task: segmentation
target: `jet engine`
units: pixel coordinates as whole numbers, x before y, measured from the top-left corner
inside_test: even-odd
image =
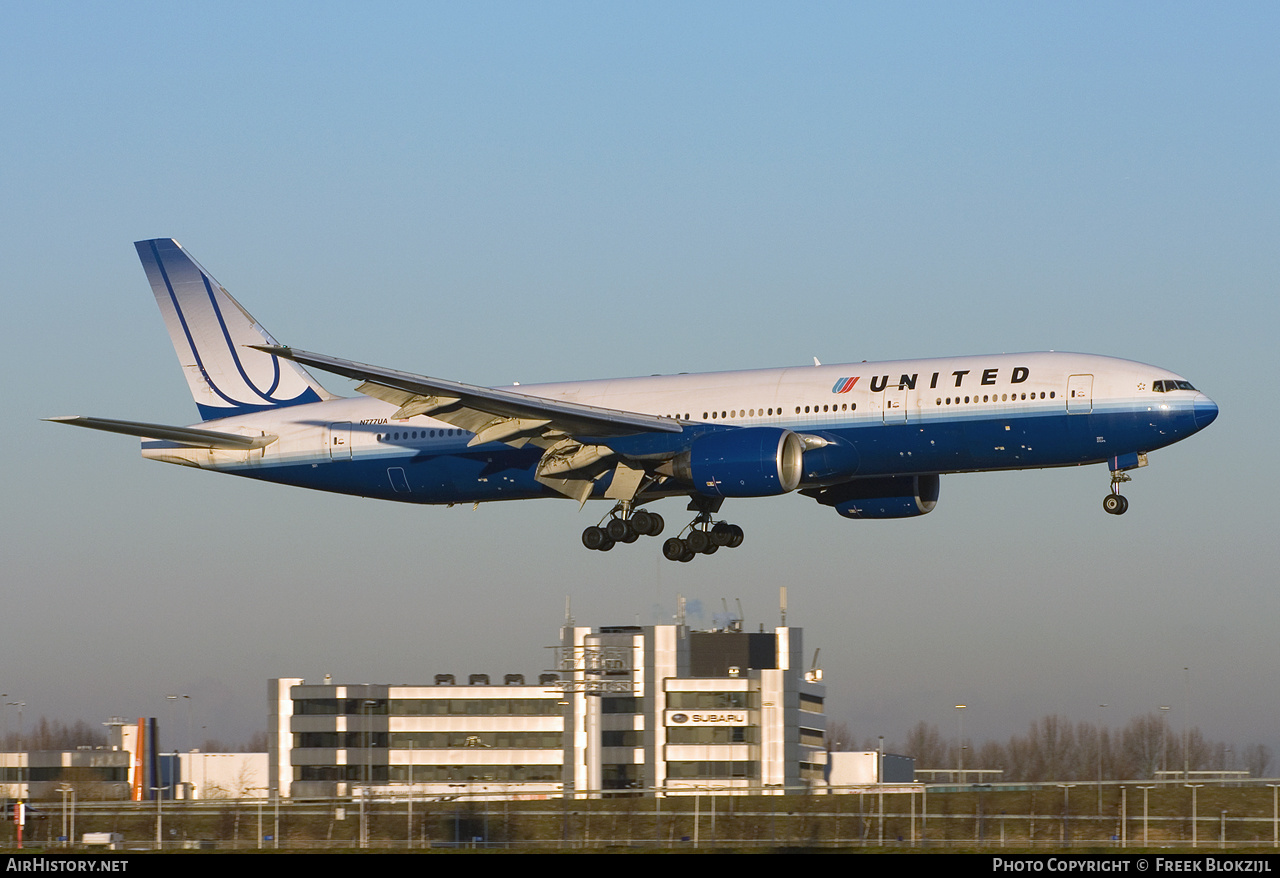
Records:
[[[779,495],[795,490],[801,481],[803,467],[804,441],[793,431],[772,427],[746,427],[704,434],[696,439],[690,449],[673,462],[675,475],[690,482],[700,494],[717,497],[753,497]]]
[[[939,494],[940,478],[936,473],[914,476],[879,477],[854,480],[826,488],[806,490],[802,493],[814,498],[821,504],[833,507],[841,516],[852,519],[888,519],[912,517],[926,514],[935,508]]]

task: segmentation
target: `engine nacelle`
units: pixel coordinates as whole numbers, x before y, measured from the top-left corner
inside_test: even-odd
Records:
[[[858,469],[859,457],[855,448],[844,440],[821,433],[807,433],[802,437],[806,443],[803,465],[803,480],[806,486],[820,486],[844,483],[852,478]],[[818,446],[818,442],[826,443]]]
[[[754,497],[779,495],[795,490],[801,480],[803,468],[804,441],[795,433],[786,429],[767,427],[745,427],[706,434],[697,438],[689,451],[676,462],[676,474],[690,481],[699,493],[719,497]]]
[[[825,505],[831,506],[843,517],[854,519],[888,519],[912,517],[926,514],[935,508],[939,494],[940,478],[936,473],[916,476],[879,477],[855,480],[827,488],[804,492]]]

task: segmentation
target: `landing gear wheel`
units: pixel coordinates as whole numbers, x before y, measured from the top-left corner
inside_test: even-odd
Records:
[[[691,552],[696,553],[704,553],[707,548],[711,545],[711,539],[705,532],[696,529],[691,531],[685,541]]]
[[[653,535],[654,515],[646,511],[642,510],[636,512],[631,519],[631,525],[639,535]]]
[[[609,521],[605,527],[608,537],[616,542],[633,542],[637,535],[631,524],[626,519],[614,518]]]
[[[736,548],[740,546],[744,539],[744,533],[742,527],[735,525],[728,525],[731,532],[730,540],[727,544],[727,548]]]
[[[667,524],[657,512],[647,512],[641,508],[631,519],[631,525],[640,536],[657,536]]]
[[[1122,515],[1128,510],[1128,502],[1126,498],[1118,494],[1108,494],[1103,501],[1103,508],[1107,513],[1115,515]]]
[[[601,550],[606,542],[612,542],[609,538],[604,529],[592,526],[585,529],[582,534],[582,542],[585,547],[590,550]]]
[[[663,547],[663,554],[668,560],[675,561],[680,561],[687,552],[688,548],[683,540],[673,537],[665,541]]]

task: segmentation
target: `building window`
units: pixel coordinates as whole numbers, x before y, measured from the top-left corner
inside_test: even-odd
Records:
[[[824,700],[820,697],[803,693],[800,693],[799,698],[800,710],[818,713],[824,713]]]
[[[602,730],[601,735],[601,747],[643,747],[643,732],[639,730]]]
[[[731,709],[751,709],[756,707],[755,693],[743,691],[713,692],[686,692],[676,691],[667,693],[667,708],[672,709],[696,710]]]
[[[697,762],[666,762],[667,776],[671,779],[746,779],[757,778],[759,774],[757,763],[750,761],[699,761]]]
[[[759,743],[758,728],[753,726],[671,726],[666,729],[666,739],[668,744],[732,744]]]
[[[561,711],[557,699],[551,697],[543,699],[521,699],[499,698],[477,699],[451,698],[427,699],[398,699],[392,702],[392,714],[398,716],[434,716],[457,715],[475,716],[479,715],[524,716],[540,716],[559,715]]]
[[[637,697],[604,697],[601,701],[601,713],[606,714],[637,714],[643,711],[642,699]]]

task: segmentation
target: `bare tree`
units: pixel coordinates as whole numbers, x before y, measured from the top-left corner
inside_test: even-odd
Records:
[[[903,749],[903,754],[914,758],[917,766],[924,768],[946,768],[947,752],[948,748],[935,725],[920,721],[908,734],[906,743]]]
[[[97,747],[104,746],[106,742],[105,732],[100,728],[79,720],[69,725],[58,720],[52,720],[42,717],[34,723],[20,732],[11,730],[3,739],[3,748],[7,750],[69,750],[81,747]]]
[[[825,746],[828,751],[845,751],[854,749],[854,737],[852,731],[847,723],[843,721],[832,721],[827,724],[825,736]]]
[[[1208,741],[1197,727],[1173,734],[1166,725],[1166,717],[1155,712],[1132,718],[1119,732],[1090,722],[1073,723],[1062,715],[1047,715],[1032,723],[1025,735],[1013,735],[1004,745],[990,740],[977,747],[966,748],[964,763],[967,768],[1002,769],[1004,780],[1044,781],[1152,778],[1163,767],[1180,772],[1185,764],[1190,771],[1228,770],[1241,761],[1254,777],[1265,776],[1272,768],[1272,751],[1264,745],[1250,745],[1231,760],[1232,749],[1223,743]],[[935,726],[921,721],[909,732],[905,745],[899,752],[914,757],[919,768],[946,769],[958,765],[959,747],[955,739],[944,739]]]
[[[1244,765],[1252,777],[1267,777],[1271,769],[1272,759],[1271,749],[1265,745],[1255,744],[1245,748],[1243,752]]]
[[[1121,731],[1121,759],[1119,775],[1123,777],[1148,779],[1155,776],[1155,772],[1160,768],[1160,760],[1164,745],[1165,725],[1162,716],[1154,713],[1150,713],[1131,719]]]

